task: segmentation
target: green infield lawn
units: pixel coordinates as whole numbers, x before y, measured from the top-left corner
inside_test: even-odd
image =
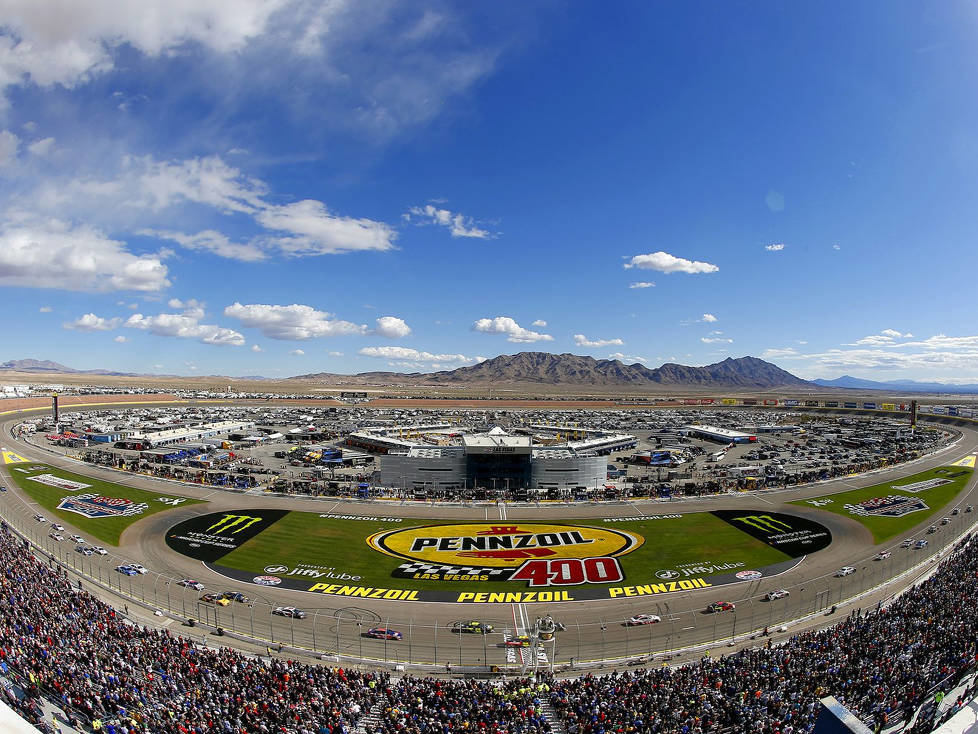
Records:
[[[367,545],[366,538],[377,531],[438,523],[420,521],[395,522],[325,519],[314,513],[293,511],[260,534],[218,560],[219,565],[259,574],[268,565],[311,565],[361,577],[356,583],[374,586],[391,586],[391,572],[404,561],[376,551]],[[743,566],[696,574],[702,577],[769,565],[787,560],[790,556],[767,545],[708,513],[694,513],[675,518],[606,523],[599,519],[559,521],[561,525],[583,525],[630,532],[644,537],[645,543],[636,550],[618,557],[628,583],[637,584],[657,581],[653,574],[660,569],[674,569],[685,564],[709,566],[742,562]],[[396,580],[396,588],[458,590],[468,587],[472,582],[407,578]],[[512,590],[512,582],[478,581],[479,591]]]
[[[71,525],[105,543],[117,546],[122,533],[128,526],[150,515],[172,508],[172,506],[161,502],[159,498],[182,499],[180,506],[202,503],[206,501],[176,495],[166,490],[150,492],[80,475],[58,468],[37,463],[26,463],[19,465],[10,465],[6,468],[16,484],[40,505],[48,519],[56,518]],[[146,504],[147,508],[140,513],[128,516],[90,518],[78,513],[56,509],[63,498],[82,495],[92,493],[111,498],[122,498]],[[70,491],[33,480],[29,477],[48,474],[58,478],[90,485],[76,491]]]
[[[910,476],[864,488],[813,499],[795,501],[790,504],[805,506],[816,506],[823,510],[854,519],[865,526],[872,532],[876,544],[883,543],[938,514],[969,482],[974,471],[970,468],[958,466],[936,468]],[[922,500],[929,509],[911,512],[902,516],[868,515],[859,515],[846,510],[845,505],[851,505],[875,498],[896,496]],[[901,487],[926,481],[932,479],[951,479],[949,483],[915,492],[901,491]]]

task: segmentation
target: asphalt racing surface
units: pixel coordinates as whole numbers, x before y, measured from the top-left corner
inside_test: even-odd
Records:
[[[75,554],[74,543],[49,539],[50,527],[32,520],[39,508],[8,479],[13,464],[0,466],[8,491],[0,497],[4,517],[57,559],[101,584],[181,619],[193,619],[205,629],[217,627],[270,644],[282,644],[341,660],[355,658],[414,664],[473,666],[583,665],[590,661],[641,657],[721,641],[743,641],[769,627],[772,632],[785,621],[811,617],[813,623],[828,624],[832,606],[867,591],[927,560],[976,521],[976,514],[961,512],[933,535],[922,534],[933,519],[878,547],[865,526],[840,515],[786,503],[853,489],[948,464],[978,452],[978,431],[959,427],[962,437],[950,446],[914,463],[879,472],[796,488],[668,501],[458,506],[375,500],[370,502],[253,495],[126,474],[83,464],[10,437],[11,420],[3,425],[3,448],[29,459],[143,489],[206,499],[209,504],[175,508],[140,520],[123,533],[121,546],[105,556]],[[176,524],[204,513],[246,509],[300,510],[329,514],[399,517],[416,521],[522,522],[622,518],[728,509],[787,513],[816,520],[832,532],[833,544],[778,576],[724,586],[658,595],[559,603],[463,604],[340,598],[234,581],[167,547],[163,535]],[[550,614],[564,629],[536,650],[504,645],[504,640],[532,631],[534,619]],[[238,591],[251,599],[221,607],[197,600],[203,592]],[[451,633],[453,621],[486,621],[495,628],[489,635]],[[372,627],[394,628],[404,635],[401,641],[373,639],[363,634]],[[975,502],[975,477],[945,510]],[[113,570],[118,564],[137,561],[150,570],[144,575],[126,576]],[[272,615],[277,606],[295,606],[307,612],[303,620]],[[639,614],[658,615],[661,623],[630,627],[622,621]],[[901,540],[911,536],[931,541],[925,550],[899,548]],[[734,611],[706,614],[703,609],[715,601],[733,602]],[[855,603],[865,607],[897,591],[892,587]],[[788,588],[790,595],[771,602],[762,600],[767,590]],[[175,582],[192,577],[205,585],[202,593]],[[833,575],[843,565],[857,569],[841,579]],[[893,551],[888,559],[875,562],[874,556],[883,549]],[[343,559],[328,559],[340,568]]]

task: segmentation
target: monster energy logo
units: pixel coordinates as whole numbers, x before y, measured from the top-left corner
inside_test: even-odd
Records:
[[[791,526],[787,523],[783,521],[777,520],[769,515],[752,515],[732,518],[732,520],[739,521],[749,526],[768,532],[781,532],[791,530]]]
[[[253,517],[244,515],[224,514],[220,520],[209,527],[203,532],[208,533],[221,534],[231,530],[230,534],[236,534],[261,521],[263,517]]]

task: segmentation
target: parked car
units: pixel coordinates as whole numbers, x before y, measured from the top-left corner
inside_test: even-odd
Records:
[[[365,633],[365,636],[372,638],[388,640],[402,640],[402,633],[396,630],[387,628],[371,628]]]
[[[641,614],[633,616],[624,622],[624,626],[637,626],[658,623],[662,621],[660,616],[649,614]]]
[[[271,613],[281,616],[299,619],[302,619],[306,617],[306,612],[294,607],[276,607]]]

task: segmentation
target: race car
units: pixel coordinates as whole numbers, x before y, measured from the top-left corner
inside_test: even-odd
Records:
[[[529,647],[531,644],[531,640],[529,636],[525,635],[518,635],[520,636],[507,637],[503,644],[508,647]]]
[[[965,512],[968,513],[969,513],[973,511],[973,505],[968,505],[967,507],[966,505]]]
[[[52,523],[51,527],[55,530],[61,532],[65,530],[64,526],[61,525],[57,523]]]
[[[790,596],[790,592],[786,589],[775,589],[768,592],[767,593],[764,598],[768,601],[772,601]]]
[[[727,601],[722,601],[720,602],[712,602],[706,609],[706,613],[715,613],[727,611],[735,611],[735,604]]]
[[[221,598],[225,599],[231,602],[247,603],[251,600],[247,596],[239,592],[228,591],[221,593]]]
[[[640,614],[631,617],[623,623],[626,626],[635,626],[653,624],[661,622],[661,617],[650,614]]]
[[[138,563],[130,563],[127,565],[139,574],[144,574],[148,573],[148,569]]]
[[[876,554],[873,560],[879,561],[887,559],[891,556],[891,552],[887,550],[883,550]]]
[[[44,523],[47,522],[46,518],[42,515],[37,514],[34,517],[35,520],[40,523]]]
[[[911,538],[909,538],[904,540],[901,544],[901,548],[908,548],[912,546],[913,546],[915,541]]]
[[[924,548],[928,546],[928,541],[923,539],[920,540],[915,543],[915,549],[920,549]]]
[[[951,522],[950,517],[943,517],[941,521],[941,525],[947,525]]]
[[[494,625],[476,620],[461,622],[455,622],[451,625],[450,630],[455,633],[487,634],[494,631]]]
[[[62,535],[56,532],[51,532],[50,534],[49,532],[49,537],[59,542],[63,540],[64,538]]]
[[[137,576],[139,572],[127,565],[120,565],[115,568],[116,571],[125,575],[130,576]]]
[[[71,534],[69,537],[72,541],[81,544],[85,544],[86,542],[84,538],[79,535],[75,534]]]
[[[98,546],[90,546],[93,552],[99,555],[107,555],[108,551],[104,547]]]
[[[306,617],[306,612],[294,607],[276,607],[271,613],[281,616],[299,619],[302,619]]]
[[[850,575],[854,573],[856,569],[854,567],[846,566],[836,571],[834,575],[837,577],[842,577]]]
[[[203,602],[223,606],[229,606],[230,601],[213,593],[202,594],[199,600]]]
[[[367,637],[388,640],[402,640],[402,633],[396,630],[385,628],[371,628],[363,634]]]
[[[78,545],[75,547],[75,551],[81,554],[86,556],[90,556],[94,554],[94,552],[89,546],[85,545]]]
[[[178,580],[177,585],[194,589],[199,591],[204,589],[204,585],[200,582],[194,579],[183,579],[179,581]]]

